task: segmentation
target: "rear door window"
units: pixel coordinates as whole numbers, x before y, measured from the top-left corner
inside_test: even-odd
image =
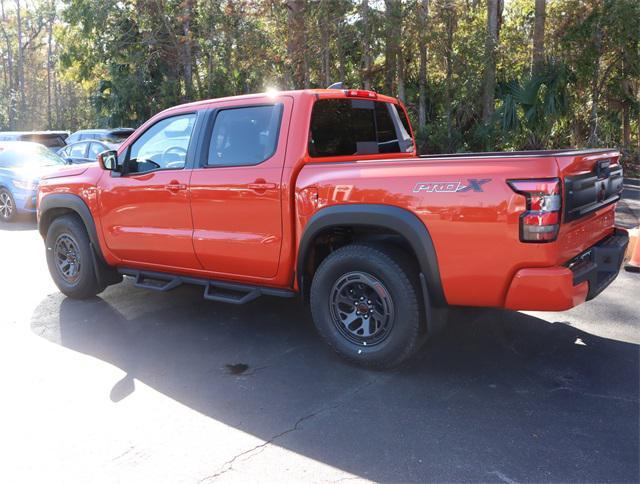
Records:
[[[313,157],[325,157],[407,152],[411,151],[413,147],[413,141],[404,126],[394,104],[384,102],[361,99],[323,99],[316,102],[313,108],[311,120],[309,146],[309,154]]]
[[[207,166],[242,166],[255,165],[263,162],[272,157],[276,150],[283,108],[282,104],[253,106],[221,110],[216,116],[211,137],[207,162]]]

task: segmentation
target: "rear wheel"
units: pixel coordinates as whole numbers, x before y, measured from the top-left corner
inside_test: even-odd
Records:
[[[16,210],[15,201],[10,191],[4,188],[0,189],[0,220],[6,222],[10,222],[14,220],[16,215]]]
[[[79,299],[93,297],[105,288],[98,286],[89,239],[85,227],[77,217],[72,215],[65,215],[54,220],[48,228],[46,239],[46,253],[48,266],[52,278],[62,293],[70,297]]]
[[[329,255],[322,263],[316,272],[311,286],[311,308],[316,328],[330,346],[344,358],[361,365],[381,369],[399,365],[413,354],[422,343],[421,317],[416,286],[412,281],[413,271],[404,260],[389,247],[358,244],[341,247]]]

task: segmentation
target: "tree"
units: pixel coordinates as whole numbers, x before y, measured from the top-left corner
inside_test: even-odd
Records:
[[[545,59],[544,39],[545,33],[546,9],[546,0],[535,0],[535,15],[534,20],[533,43],[532,68],[532,73],[536,74],[541,72],[543,68]]]
[[[401,4],[400,0],[385,0],[385,84],[384,82],[385,91],[391,95],[396,94],[399,45],[399,31],[401,27]]]
[[[499,38],[499,24],[501,20],[503,5],[502,0],[487,0],[487,24],[485,46],[485,55],[484,78],[482,101],[482,119],[485,124],[489,123],[494,110],[494,106],[496,79],[496,63],[497,49]]]
[[[191,26],[195,0],[183,0],[182,5],[183,14],[182,15],[182,34],[183,54],[182,59],[184,83],[185,83],[185,96],[186,100],[193,100],[193,46],[191,30]]]
[[[427,33],[429,13],[429,0],[420,0],[418,4],[417,13],[419,47],[418,94],[418,129],[423,130],[426,125],[427,93]]]
[[[372,86],[372,65],[371,42],[371,25],[369,17],[369,4],[368,0],[361,0],[361,7],[362,31],[362,70],[363,88],[369,90]]]
[[[305,53],[306,40],[305,37],[305,0],[287,0],[286,7],[288,11],[287,16],[288,33],[287,50],[291,66],[288,74],[287,85],[296,89],[305,88],[309,88],[308,69]]]
[[[286,88],[321,87],[338,80],[403,98],[417,135],[419,149],[433,153],[453,151],[516,149],[535,146],[616,146],[624,149],[626,164],[640,152],[640,2],[636,0],[508,0],[444,0],[0,0],[0,129],[27,129],[95,127],[119,125],[138,126],[159,110],[184,101],[263,91],[269,87]],[[564,66],[563,114],[550,114],[546,95],[556,83],[536,81],[554,66]]]

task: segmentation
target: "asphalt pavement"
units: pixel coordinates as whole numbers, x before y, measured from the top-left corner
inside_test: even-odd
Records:
[[[181,287],[167,294],[135,288],[130,281],[111,287],[93,300],[77,301],[62,297],[48,277],[41,240],[31,219],[0,228],[0,245],[5,260],[0,280],[0,361],[2,388],[0,411],[0,482],[123,482],[186,483],[279,481],[493,482],[639,482],[640,275],[622,272],[616,281],[596,299],[564,313],[525,313],[492,309],[463,308],[454,310],[447,331],[428,343],[411,363],[391,372],[370,372],[344,363],[325,346],[315,332],[306,308],[295,300],[263,298],[241,307],[202,300],[200,287]]]

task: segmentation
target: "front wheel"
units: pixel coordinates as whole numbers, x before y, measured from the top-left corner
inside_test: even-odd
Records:
[[[91,297],[105,289],[98,284],[91,249],[89,238],[83,223],[75,215],[66,215],[55,219],[48,228],[45,242],[48,267],[53,280],[61,292],[70,297],[82,299]]]
[[[418,294],[413,280],[411,267],[390,247],[355,244],[343,247],[331,253],[321,264],[314,276],[311,288],[311,310],[316,328],[329,345],[340,355],[348,360],[364,366],[380,369],[394,367],[408,359],[418,348],[423,340]]]

